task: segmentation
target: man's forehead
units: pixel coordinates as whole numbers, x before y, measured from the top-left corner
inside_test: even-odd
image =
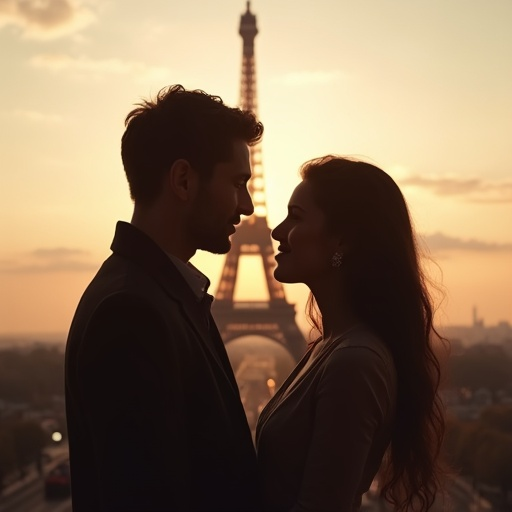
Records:
[[[246,173],[251,173],[250,164],[250,151],[248,145],[243,141],[238,141],[238,140],[233,143],[233,152],[231,160],[226,163],[233,168],[233,172]]]
[[[220,176],[223,175],[227,177],[233,177],[239,179],[249,179],[252,175],[250,161],[248,157],[241,158],[240,154],[237,158],[234,156],[231,160],[223,162],[218,163],[214,168],[214,173]]]
[[[234,158],[244,159],[248,159],[249,157],[250,152],[249,147],[246,142],[240,139],[235,139],[233,142],[233,154]]]

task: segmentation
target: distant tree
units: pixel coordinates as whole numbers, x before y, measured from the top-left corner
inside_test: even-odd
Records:
[[[452,387],[465,387],[474,391],[480,388],[488,388],[495,396],[497,391],[501,389],[506,389],[512,382],[512,359],[505,351],[502,347],[498,346],[481,344],[471,347],[464,352],[451,357],[449,363],[449,382]]]
[[[498,405],[492,405],[483,410],[480,416],[480,420],[482,424],[492,429],[494,429],[500,432],[512,435],[512,405],[505,405],[502,404]]]
[[[60,348],[56,346],[37,346],[28,354],[27,363],[27,369],[31,377],[32,386],[31,391],[33,401],[44,400],[53,395],[64,395],[64,355]]]
[[[18,462],[18,466],[21,470],[26,466],[39,460],[43,449],[47,442],[47,435],[39,424],[33,421],[23,420],[15,423],[11,428],[12,436],[16,452]]]
[[[444,445],[444,451],[448,461],[455,470],[470,478],[476,486],[480,483],[495,487],[500,488],[505,505],[508,494],[512,489],[512,434],[502,430],[508,427],[507,422],[511,407],[491,406],[484,410],[479,421],[463,421],[450,417],[447,422],[447,430]]]
[[[471,445],[478,429],[478,424],[463,422],[455,418],[449,418],[447,422],[447,426],[443,449],[450,465],[458,472],[463,474],[472,475],[473,471],[473,461],[474,451],[468,449]]]
[[[0,424],[0,473],[4,476],[16,470],[22,475],[26,467],[39,461],[44,447],[48,441],[48,436],[37,421],[13,418],[9,418]]]
[[[512,490],[512,436],[492,429],[485,429],[485,436],[482,440],[481,444],[477,446],[475,455],[474,468],[474,475],[476,480],[491,486],[499,487],[502,494],[503,504],[506,505],[508,492]]]
[[[11,432],[0,428],[0,495],[2,494],[2,490],[4,487],[4,481],[5,477],[14,471],[18,466],[17,457]]]
[[[457,447],[456,455],[461,466],[464,470],[464,472],[474,477],[475,477],[475,469],[478,452],[478,448],[484,445],[486,440],[487,431],[481,424],[472,422],[464,424],[460,441]]]
[[[52,408],[52,412],[61,424],[65,426],[62,407],[62,398],[64,394],[64,355],[60,347],[39,345],[26,349],[6,349],[0,350],[0,400],[17,403],[26,403],[31,410]],[[22,473],[27,465],[40,461],[42,449],[49,440],[49,434],[35,421],[24,419],[19,416],[0,417],[0,489],[5,478],[16,470]],[[54,397],[61,397],[61,401],[54,401]],[[54,403],[60,404],[57,408],[53,407]]]
[[[24,356],[20,351],[13,349],[0,350],[0,399],[13,402],[24,402],[28,401],[30,397],[30,393],[29,389],[30,385],[28,373],[24,363]]]
[[[53,395],[64,395],[64,354],[57,346],[37,346],[28,350],[6,349],[0,351],[0,399],[12,402],[23,402],[42,406],[50,404]]]

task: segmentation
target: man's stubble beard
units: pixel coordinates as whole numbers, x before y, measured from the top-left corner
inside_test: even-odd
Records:
[[[195,245],[196,249],[206,251],[215,254],[226,254],[231,248],[231,242],[227,230],[228,222],[224,226],[220,224],[213,224],[211,221],[211,200],[206,193],[203,197],[199,197],[196,203],[194,212],[189,219],[189,234]]]
[[[210,236],[205,235],[205,236],[198,238],[198,249],[206,251],[215,254],[225,254],[229,252],[231,248],[231,242],[227,234],[222,240],[220,236],[217,238]]]

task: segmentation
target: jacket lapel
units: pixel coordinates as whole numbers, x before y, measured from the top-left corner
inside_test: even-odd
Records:
[[[181,274],[169,258],[152,239],[129,223],[118,221],[115,236],[110,249],[115,253],[134,262],[155,279],[158,284],[165,290],[166,294],[173,298],[181,307],[185,318],[196,334],[212,363],[220,368],[233,389],[238,395],[238,389],[228,357],[224,346],[209,310],[209,304],[201,304]]]

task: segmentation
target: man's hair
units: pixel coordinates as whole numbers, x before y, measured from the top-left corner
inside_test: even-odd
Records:
[[[160,90],[154,100],[144,100],[127,115],[125,122],[126,129],[122,138],[121,153],[132,199],[140,205],[150,204],[159,194],[165,174],[176,160],[181,159],[187,160],[192,167],[206,179],[210,177],[215,165],[232,159],[234,140],[243,140],[250,146],[260,142],[263,132],[263,126],[252,112],[226,106],[220,97],[211,95],[201,90],[186,90],[182,85],[173,85]]]

